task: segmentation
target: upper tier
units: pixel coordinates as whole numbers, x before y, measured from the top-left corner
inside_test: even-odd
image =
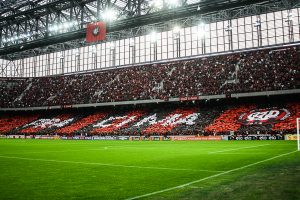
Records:
[[[90,73],[50,77],[45,77],[16,80],[0,80],[0,108],[15,107],[29,107],[63,105],[82,104],[117,101],[123,101],[153,99],[165,99],[175,97],[194,96],[237,93],[264,91],[295,89],[299,88],[300,46],[296,46],[277,49],[268,49],[224,55],[212,56],[163,64],[155,64],[123,68]]]

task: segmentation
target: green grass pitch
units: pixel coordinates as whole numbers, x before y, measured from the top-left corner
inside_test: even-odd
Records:
[[[296,141],[167,141],[162,142],[156,141],[78,141],[48,140],[28,140],[0,139],[0,199],[40,199],[50,200],[57,199],[156,199],[165,199],[171,200],[178,199],[203,199],[207,200],[216,199],[258,199],[278,199],[291,200],[300,199],[300,152],[296,152]]]

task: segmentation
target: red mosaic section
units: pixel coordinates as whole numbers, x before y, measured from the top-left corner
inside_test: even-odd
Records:
[[[222,113],[218,118],[214,120],[214,122],[206,127],[205,126],[205,131],[210,132],[216,132],[214,133],[229,131],[238,131],[242,124],[238,123],[238,119],[240,115],[251,110],[255,108],[254,104],[249,106],[240,106],[236,108],[229,109]]]
[[[174,128],[179,125],[178,121],[183,119],[192,114],[195,113],[195,109],[177,109],[162,120],[161,120],[147,128],[143,131],[143,132],[147,134],[151,133],[162,134],[168,132],[169,132]]]
[[[29,123],[35,120],[39,117],[38,115],[24,116],[18,115],[20,116],[12,116],[0,118],[0,133],[5,133]]]
[[[273,126],[272,130],[277,131],[285,130],[289,130],[296,129],[296,118],[299,117],[300,117],[300,104],[294,103],[289,103],[291,104],[287,104],[287,108],[290,112],[291,113],[290,117],[287,118],[281,122],[278,123]]]
[[[87,126],[93,124],[97,121],[101,120],[102,119],[106,116],[106,113],[97,113],[93,114],[83,118],[72,124],[64,127],[56,131],[58,133],[66,134],[70,134]]]
[[[48,129],[50,127],[57,122],[52,121],[54,122],[50,121],[54,119],[59,119],[59,122],[61,122],[65,120],[70,119],[72,115],[70,114],[62,114],[53,118],[49,118],[45,119],[44,118],[44,124],[43,121],[35,125],[34,122],[30,123],[29,126],[22,130],[21,129],[21,133],[36,133],[42,130]],[[40,120],[36,120],[35,122],[39,121]],[[39,119],[42,120],[43,120],[43,119]]]

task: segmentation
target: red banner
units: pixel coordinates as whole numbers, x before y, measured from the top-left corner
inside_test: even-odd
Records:
[[[199,100],[199,97],[197,96],[192,96],[188,97],[182,97],[178,99],[181,101],[190,101]]]
[[[94,22],[96,23],[91,23],[87,25],[86,34],[86,42],[95,42],[103,40],[107,39],[106,38],[106,24],[103,22]]]

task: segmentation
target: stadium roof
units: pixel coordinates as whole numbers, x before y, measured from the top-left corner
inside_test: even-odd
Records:
[[[103,13],[108,9],[112,9],[116,11],[117,15],[117,20],[108,24],[108,39],[114,39],[114,35],[130,37],[130,34],[124,34],[124,31],[132,32],[132,29],[144,26],[162,24],[168,21],[181,19],[193,16],[220,14],[220,11],[230,10],[230,12],[214,20],[219,20],[233,18],[238,14],[249,15],[265,12],[270,9],[277,10],[289,9],[299,5],[299,0],[195,0],[180,0],[175,4],[168,3],[175,1],[149,0],[79,0],[70,1],[66,0],[2,0],[0,3],[0,45],[1,43],[0,54],[1,58],[12,60],[52,52],[89,45],[84,42],[86,24],[94,21],[103,20]],[[65,23],[69,23],[69,27],[67,31],[55,33],[50,32],[51,27],[56,26],[64,26]],[[253,9],[249,12],[239,13],[239,10],[246,8]],[[159,8],[156,3],[158,1],[164,2]],[[117,32],[123,31],[121,34]]]

